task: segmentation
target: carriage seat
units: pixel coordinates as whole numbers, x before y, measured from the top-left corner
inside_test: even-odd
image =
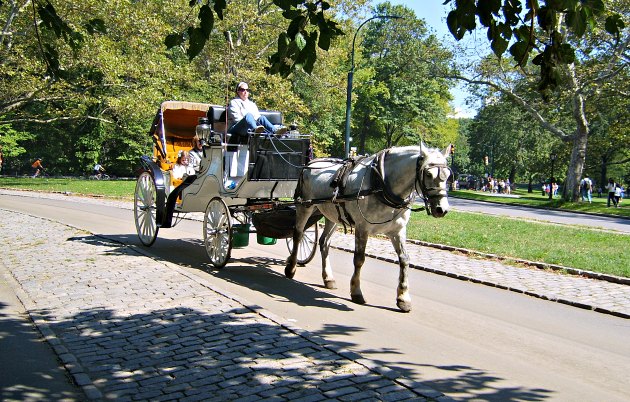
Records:
[[[208,111],[207,114],[212,130],[223,134],[227,134],[226,117],[226,108],[221,106],[211,106]],[[265,116],[273,125],[281,125],[283,121],[282,113],[278,111],[260,110],[261,115]],[[235,138],[232,142],[228,141],[228,143],[236,144]],[[242,143],[246,143],[246,138],[244,142],[239,142]]]

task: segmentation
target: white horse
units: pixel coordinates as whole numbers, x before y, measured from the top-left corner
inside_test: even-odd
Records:
[[[325,287],[333,290],[336,286],[328,257],[330,240],[338,224],[355,228],[354,274],[351,279],[351,300],[359,304],[366,304],[360,286],[360,273],[365,260],[365,252],[368,236],[375,234],[383,234],[389,237],[399,258],[400,272],[397,293],[397,305],[404,313],[412,310],[407,273],[409,261],[405,248],[406,238],[406,228],[411,212],[410,207],[418,194],[423,198],[428,213],[435,217],[442,217],[448,212],[449,206],[447,196],[446,182],[451,173],[447,165],[447,158],[450,153],[450,146],[443,151],[427,147],[423,143],[419,146],[395,147],[366,158],[356,158],[345,163],[338,159],[315,159],[303,170],[296,192],[297,213],[292,252],[287,261],[284,274],[292,279],[296,272],[297,247],[302,239],[306,222],[316,208],[325,216],[325,227],[319,241],[322,263],[322,274]]]

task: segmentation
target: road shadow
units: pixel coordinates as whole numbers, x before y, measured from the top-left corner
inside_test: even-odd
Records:
[[[72,352],[86,368],[92,380],[99,384],[107,398],[130,398],[151,399],[168,392],[181,392],[183,398],[208,393],[224,401],[258,394],[271,398],[275,389],[289,388],[286,395],[303,397],[324,384],[347,379],[347,371],[340,374],[334,362],[340,360],[336,350],[352,350],[360,354],[370,354],[373,365],[393,370],[402,376],[448,394],[474,395],[475,400],[502,401],[545,400],[554,394],[549,390],[523,387],[500,387],[503,379],[480,368],[459,365],[441,366],[407,361],[399,350],[388,348],[364,350],[351,339],[352,335],[369,329],[348,325],[325,325],[323,329],[306,333],[327,341],[328,348],[276,325],[247,322],[258,307],[250,306],[215,314],[187,308],[158,309],[147,313],[120,317],[112,310],[88,309],[67,320],[53,325],[53,330],[73,348]],[[157,252],[152,258],[204,271],[228,281],[308,307],[316,307],[347,311],[353,310],[335,301],[336,296],[286,278],[267,266],[283,262],[275,258],[253,257],[234,259],[229,269],[215,270],[202,262],[205,252],[198,239],[161,240]],[[131,251],[123,244],[130,236],[122,235],[105,238],[97,236],[78,236],[68,240],[104,248],[103,253],[128,257]],[[417,374],[423,367],[436,369],[444,373],[443,378],[424,381]],[[372,372],[362,373],[362,384],[378,383],[383,378]],[[348,335],[345,341],[328,341],[336,334]],[[379,355],[400,355],[400,360],[378,359]],[[384,396],[371,393],[366,399],[382,400]],[[331,372],[324,382],[317,374],[321,372]],[[290,359],[317,363],[314,367]],[[360,388],[366,392],[373,392],[368,388]]]
[[[159,239],[150,250],[142,249],[135,249],[143,253],[149,251],[153,259],[199,270],[231,283],[248,288],[278,299],[285,299],[300,306],[326,308],[341,311],[352,311],[353,309],[339,301],[348,299],[342,299],[331,293],[312,287],[305,283],[288,278],[268,267],[273,266],[284,266],[284,260],[279,258],[257,257],[232,258],[228,266],[218,270],[209,263],[202,241],[198,239]],[[83,243],[106,248],[105,255],[118,254],[129,255],[127,244],[132,237],[127,235],[108,235],[107,237],[91,236],[70,237],[69,241],[79,241]],[[139,253],[138,256],[146,256]]]
[[[0,401],[42,401],[46,400],[67,401],[76,401],[84,399],[83,393],[74,385],[63,369],[54,352],[49,345],[41,340],[41,335],[27,317],[13,312],[6,312],[10,309],[7,304],[0,302]]]

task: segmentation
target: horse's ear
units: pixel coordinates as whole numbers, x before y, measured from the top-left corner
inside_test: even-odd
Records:
[[[442,155],[443,153],[444,157],[446,157],[450,156],[452,147],[452,144],[450,144],[442,151]]]
[[[422,155],[424,155],[428,154],[429,150],[426,146],[423,141],[421,141],[420,146],[420,150]]]

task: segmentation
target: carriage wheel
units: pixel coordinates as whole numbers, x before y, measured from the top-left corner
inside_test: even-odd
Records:
[[[158,233],[157,218],[157,193],[154,179],[149,172],[143,172],[138,178],[135,190],[134,199],[134,215],[136,228],[138,236],[142,244],[146,246],[151,246],[155,241]]]
[[[212,264],[217,268],[221,268],[225,266],[230,258],[232,246],[232,228],[230,216],[230,212],[225,202],[220,197],[215,197],[209,203],[205,212],[203,227],[204,235],[204,244],[208,255]]]
[[[305,265],[311,261],[315,257],[318,235],[318,224],[316,223],[309,227],[304,230],[303,237],[298,247],[297,260],[297,264],[301,266]],[[286,241],[289,251],[292,251],[293,247],[293,237],[288,237]]]

